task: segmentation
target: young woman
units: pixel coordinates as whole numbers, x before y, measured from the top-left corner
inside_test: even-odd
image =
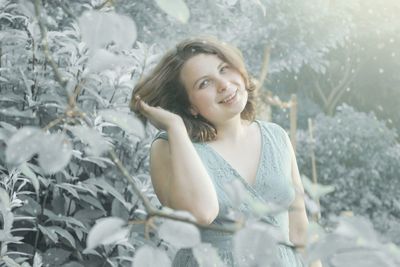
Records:
[[[150,173],[155,192],[162,205],[175,209],[189,211],[201,224],[224,224],[224,218],[233,206],[226,190],[226,184],[235,180],[240,181],[251,196],[287,208],[282,212],[270,217],[270,222],[276,225],[289,242],[302,246],[305,242],[308,222],[302,195],[303,189],[294,153],[286,132],[276,124],[255,120],[255,87],[246,70],[240,51],[232,46],[210,37],[205,38],[192,38],[177,44],[175,48],[166,53],[154,70],[137,84],[133,92],[130,108],[143,118],[148,120],[160,130],[151,146],[150,157]],[[232,250],[232,236],[208,230],[201,230],[202,241],[211,243],[217,250],[219,255],[228,266],[237,266],[238,262]],[[279,246],[277,253],[281,266],[293,267],[302,266],[299,255],[287,246]],[[173,262],[173,266],[198,266],[191,249],[180,249]]]

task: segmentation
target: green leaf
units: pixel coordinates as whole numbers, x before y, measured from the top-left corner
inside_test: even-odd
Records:
[[[87,180],[86,179],[86,183],[91,183],[96,186],[101,188],[102,189],[104,194],[109,194],[113,196],[117,199],[118,199],[129,211],[132,206],[133,205],[125,201],[125,198],[113,187],[109,184],[103,179],[96,179],[92,178]]]
[[[70,184],[66,183],[61,183],[59,184],[55,184],[55,186],[61,188],[65,190],[75,197],[75,198],[80,199],[78,192],[72,187],[71,188]]]
[[[73,236],[66,230],[58,226],[50,226],[46,228],[50,231],[53,231],[61,237],[66,239],[68,241],[72,248],[76,248],[75,240]]]
[[[129,228],[125,227],[126,226],[126,222],[120,218],[114,217],[107,217],[109,218],[104,218],[97,220],[95,225],[93,227],[89,232],[87,239],[87,246],[86,250],[90,250],[100,245],[111,244],[122,240],[127,238],[129,232]]]
[[[23,204],[23,206],[18,209],[21,213],[26,214],[28,214],[32,216],[37,216],[40,214],[41,210],[41,206],[32,198],[26,195],[20,195],[19,197]]]
[[[46,227],[39,224],[38,226],[43,235],[44,235],[50,239],[53,243],[57,243],[58,242],[58,238],[57,235],[53,229],[50,229]]]
[[[35,190],[37,196],[39,196],[40,184],[38,179],[36,175],[32,170],[27,164],[25,161],[19,168],[24,175],[30,179],[31,183]]]
[[[179,21],[183,23],[187,23],[189,19],[190,15],[190,13],[189,9],[186,4],[185,1],[181,0],[155,0],[157,4],[164,12],[173,17]]]
[[[60,248],[50,248],[43,253],[43,262],[44,266],[60,266],[67,261],[68,258],[71,254],[72,253],[68,251]]]
[[[61,215],[62,214],[57,215],[53,213],[53,211],[46,209],[45,208],[43,214],[48,217],[51,221],[58,222],[62,222],[67,223],[67,226],[73,229],[76,229],[76,226],[81,228],[84,230],[86,230],[86,228],[84,224],[78,220],[73,217],[69,217]]]
[[[106,211],[103,206],[99,199],[94,197],[90,195],[85,194],[81,194],[81,200],[84,201],[89,204],[92,209],[94,207],[102,211],[106,212]]]
[[[145,130],[142,122],[132,113],[128,113],[120,111],[110,110],[100,110],[98,115],[102,116],[103,120],[114,124],[130,134],[133,134],[141,138],[143,138],[145,134]]]

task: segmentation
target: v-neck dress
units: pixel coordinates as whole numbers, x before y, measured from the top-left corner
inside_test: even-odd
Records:
[[[261,133],[261,155],[255,155],[255,160],[259,160],[255,182],[251,185],[217,152],[209,145],[205,143],[193,142],[195,148],[210,176],[215,187],[219,203],[219,214],[212,224],[221,225],[228,223],[226,219],[233,210],[239,211],[246,216],[254,217],[250,210],[248,202],[242,200],[239,204],[232,198],[229,190],[235,182],[240,182],[250,198],[266,203],[275,204],[282,208],[278,212],[261,218],[278,229],[283,239],[284,243],[291,244],[289,238],[289,222],[288,209],[295,196],[295,191],[292,184],[291,167],[290,140],[285,130],[275,123],[256,120]],[[233,235],[210,230],[200,230],[203,243],[210,243],[217,251],[225,266],[247,266],[238,262],[234,255]],[[303,267],[300,256],[289,247],[284,245],[277,245],[278,263],[272,266],[284,267]],[[176,254],[172,266],[176,267],[199,266],[191,248],[182,248]],[[154,139],[160,138],[168,140],[166,131],[159,131]]]

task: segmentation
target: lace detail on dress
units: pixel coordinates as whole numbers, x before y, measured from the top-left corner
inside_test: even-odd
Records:
[[[232,202],[226,189],[226,184],[237,180],[241,181],[250,197],[257,199],[263,202],[272,202],[284,208],[282,212],[273,216],[263,216],[261,219],[272,225],[277,226],[288,242],[289,239],[288,208],[294,199],[295,194],[291,178],[291,164],[290,141],[286,132],[277,124],[266,122],[256,121],[260,127],[262,139],[262,151],[255,184],[251,185],[244,180],[224,159],[213,151],[203,143],[193,143],[193,144],[209,174],[215,187],[218,198],[220,210],[218,217],[214,220],[213,224],[221,224],[225,223],[230,211],[237,210],[244,214],[246,218],[250,218],[254,216],[249,207],[249,202],[243,201],[237,208]],[[202,241],[210,243],[217,249],[220,257],[227,266],[235,266],[232,246],[228,236],[216,233],[208,233],[207,230],[202,230]],[[298,258],[290,248],[282,247],[279,251],[279,255],[282,260],[282,267],[298,267],[303,266]],[[179,250],[173,262],[173,266],[198,266],[194,256],[190,253],[190,249]],[[168,140],[167,132],[159,132],[154,139],[160,138]]]

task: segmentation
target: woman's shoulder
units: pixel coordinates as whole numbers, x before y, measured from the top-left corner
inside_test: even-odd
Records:
[[[285,129],[278,124],[273,122],[266,121],[260,120],[256,120],[265,130],[272,134],[277,135],[287,135],[287,133]]]

